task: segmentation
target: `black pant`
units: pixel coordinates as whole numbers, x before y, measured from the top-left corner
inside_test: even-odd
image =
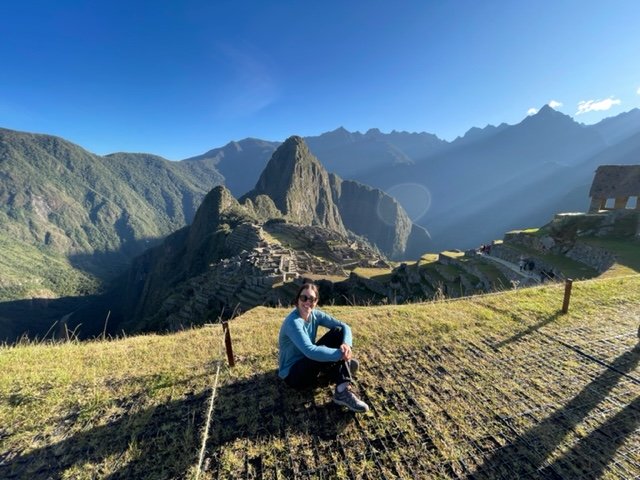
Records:
[[[322,372],[327,374],[332,382],[338,385],[342,383],[351,381],[349,370],[344,360],[340,360],[336,362],[321,362],[305,357],[294,364],[291,368],[288,375],[285,379],[286,384],[295,389],[300,390],[316,386],[319,374]],[[343,341],[344,335],[341,327],[337,327],[324,334],[314,345],[321,345],[333,348],[339,348]]]

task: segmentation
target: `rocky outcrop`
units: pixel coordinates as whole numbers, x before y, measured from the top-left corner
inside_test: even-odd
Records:
[[[574,246],[565,253],[567,257],[589,266],[601,273],[609,269],[616,261],[616,256],[603,248],[581,242],[577,242]]]
[[[184,262],[188,271],[192,274],[200,273],[207,264],[206,262],[214,262],[230,254],[229,250],[225,248],[224,240],[237,227],[244,223],[254,222],[254,217],[238,203],[226,187],[220,186],[209,192],[197,212],[193,223],[190,227],[187,241]]]
[[[353,181],[344,181],[335,175],[330,176],[335,201],[342,218],[345,227],[351,231],[367,238],[391,258],[402,258],[405,252],[408,239],[412,229],[412,222],[398,202],[394,199],[380,190],[369,187]]]
[[[262,173],[254,189],[241,198],[240,201],[251,200],[255,203],[258,196],[263,195],[270,197],[275,206],[289,222],[304,225],[319,225],[342,233],[346,232],[339,212],[333,200],[329,179],[329,175],[317,159],[312,155],[301,137],[293,136],[286,140],[276,151]]]

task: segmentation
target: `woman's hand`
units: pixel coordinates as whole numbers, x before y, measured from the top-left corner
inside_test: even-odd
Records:
[[[351,347],[348,345],[343,343],[340,347],[340,349],[342,353],[342,360],[348,361],[352,359],[352,354]]]

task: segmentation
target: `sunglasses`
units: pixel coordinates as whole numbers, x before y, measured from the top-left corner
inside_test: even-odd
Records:
[[[317,299],[317,298],[312,296],[308,296],[304,294],[302,294],[299,296],[299,300],[303,302],[303,303],[308,301],[312,303],[315,303]]]

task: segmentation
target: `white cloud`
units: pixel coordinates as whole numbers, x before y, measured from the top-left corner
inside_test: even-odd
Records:
[[[639,96],[640,94],[640,87],[639,87],[636,92]]]
[[[563,105],[562,102],[559,102],[555,100],[551,100],[548,104],[551,108],[556,109],[562,106]]]
[[[609,98],[608,99],[598,100],[579,101],[578,106],[578,110],[576,113],[576,115],[587,113],[593,111],[598,111],[609,110],[612,106],[621,104],[621,101],[619,99]]]
[[[537,112],[538,114],[538,109],[534,108],[530,108],[529,110],[528,108],[527,114],[528,116],[535,115]]]

